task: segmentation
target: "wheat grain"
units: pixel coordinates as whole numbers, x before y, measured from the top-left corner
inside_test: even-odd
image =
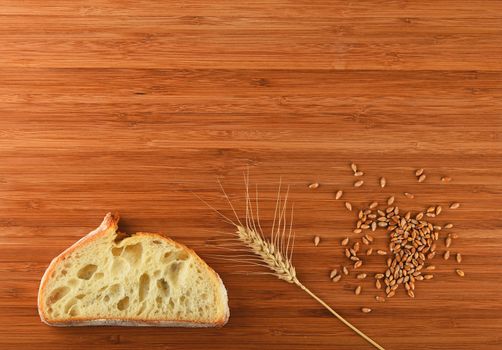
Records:
[[[456,256],[456,261],[459,263],[463,262],[462,261],[462,257],[460,253],[457,253]]]
[[[464,277],[465,275],[464,271],[459,269],[457,269],[455,270],[457,274],[461,277]]]
[[[336,283],[337,282],[341,279],[342,276],[340,275],[335,276],[332,280],[332,281]]]
[[[345,206],[347,210],[352,211],[352,206],[350,202],[345,202]]]
[[[449,207],[451,209],[456,209],[460,207],[460,203],[456,202],[452,203],[451,203]]]
[[[309,184],[308,188],[311,189],[317,189],[320,185],[320,184],[316,182],[314,183]]]
[[[352,162],[350,166],[352,170],[355,174],[358,170],[357,165],[353,163]]]
[[[314,245],[317,247],[318,246],[320,242],[320,238],[319,236],[315,236],[314,239]]]
[[[363,176],[365,174],[361,171],[356,171],[354,174],[354,176],[359,177],[359,176]]]
[[[362,309],[361,307],[361,311],[364,313],[369,313],[373,310],[372,309],[367,307],[363,307]]]
[[[338,200],[343,196],[343,192],[342,190],[338,190],[335,195],[335,199]]]
[[[417,176],[417,177],[422,175],[424,171],[424,169],[422,168],[418,169],[415,171],[415,176]]]
[[[360,295],[362,288],[361,286],[357,286],[355,290],[354,289],[354,294],[356,295]]]
[[[364,181],[363,180],[359,180],[359,181],[354,182],[353,186],[356,187],[361,187],[364,183]]]
[[[425,181],[426,177],[426,175],[424,174],[420,175],[418,178],[418,182],[421,183]]]
[[[380,180],[380,187],[383,188],[386,186],[387,182],[385,177],[381,177]]]
[[[330,277],[331,279],[336,276],[338,272],[337,269],[333,269],[330,273]]]
[[[349,238],[347,237],[345,238],[341,241],[341,245],[344,246],[346,246],[349,242]]]

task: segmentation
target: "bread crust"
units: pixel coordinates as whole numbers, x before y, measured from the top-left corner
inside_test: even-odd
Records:
[[[219,275],[210,267],[191,249],[162,235],[155,233],[139,232],[134,235],[139,235],[152,236],[158,239],[166,241],[170,244],[184,250],[194,258],[206,265],[210,273],[209,275],[219,287],[219,292],[220,304],[224,307],[221,318],[210,323],[187,321],[180,319],[149,319],[149,320],[138,318],[105,318],[95,319],[83,317],[75,317],[74,319],[66,321],[52,321],[48,318],[44,308],[44,303],[46,287],[51,275],[55,270],[57,265],[76,249],[92,243],[95,240],[107,234],[111,231],[115,232],[118,227],[119,215],[116,213],[107,213],[101,224],[94,230],[89,233],[73,244],[52,260],[41,279],[38,295],[38,310],[41,321],[49,325],[62,327],[75,326],[123,326],[146,327],[190,327],[194,328],[209,327],[221,327],[225,325],[229,318],[230,314],[228,306],[228,298],[226,289]]]

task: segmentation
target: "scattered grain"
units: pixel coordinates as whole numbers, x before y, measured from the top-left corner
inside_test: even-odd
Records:
[[[460,207],[460,203],[456,202],[452,203],[451,203],[449,207],[451,209],[456,209]]]
[[[426,175],[424,174],[420,175],[418,178],[418,182],[421,183],[425,181],[426,177]]]
[[[370,248],[366,251],[366,255],[368,256],[372,255],[373,249],[374,248]]]
[[[373,310],[372,309],[367,307],[363,307],[362,309],[361,307],[361,311],[364,313],[369,313]]]
[[[453,228],[453,224],[449,223],[445,225],[444,226],[445,229],[449,229]]]
[[[460,253],[457,253],[456,256],[456,261],[459,263],[463,262],[462,261],[462,257]]]
[[[374,209],[378,206],[378,202],[372,202],[369,206],[370,209]]]
[[[451,177],[445,176],[443,177],[441,177],[441,182],[446,183],[450,182],[451,181]]]
[[[330,273],[330,277],[331,279],[336,276],[338,272],[337,269],[333,269]]]
[[[396,197],[393,196],[389,197],[387,201],[387,205],[389,205],[389,206],[393,204],[395,200],[395,198]]]
[[[365,174],[361,171],[356,171],[354,174],[354,176],[359,177],[359,176],[363,176]]]
[[[377,289],[381,289],[382,286],[380,281],[378,278],[375,282],[375,286]]]
[[[344,246],[346,246],[349,242],[349,238],[347,237],[345,238],[341,241],[341,245]]]
[[[385,177],[381,177],[380,180],[380,187],[383,188],[385,187],[387,182]]]
[[[332,281],[336,283],[336,282],[340,281],[340,280],[342,276],[340,275],[335,276],[332,280]]]
[[[418,169],[415,171],[415,176],[419,177],[420,176],[424,173],[424,169],[422,168]]]
[[[448,236],[445,240],[445,245],[448,249],[451,245],[452,241],[451,237]]]
[[[361,273],[356,275],[357,279],[365,279],[367,276],[367,274],[365,273]]]
[[[425,280],[429,280],[433,278],[433,275],[431,274],[427,274],[423,276]]]
[[[385,298],[380,296],[375,296],[375,300],[378,302],[385,302]]]
[[[362,287],[361,286],[357,286],[354,291],[355,295],[360,295],[361,291],[362,291]]]
[[[456,271],[456,272],[459,276],[464,277],[465,275],[464,271],[459,269],[454,270]]]
[[[345,202],[345,206],[347,210],[352,211],[352,206],[350,202]]]
[[[363,262],[360,260],[359,260],[355,262],[354,265],[354,269],[356,269],[362,266]]]
[[[443,256],[444,260],[448,260],[450,256],[450,251],[446,251]]]
[[[377,254],[380,255],[387,255],[387,251],[381,250],[377,250]]]
[[[437,215],[439,215],[441,213],[442,209],[442,207],[440,206],[436,206],[435,213]]]
[[[361,187],[364,183],[364,181],[363,180],[359,180],[359,181],[354,182],[354,187]]]
[[[308,188],[309,187],[311,189],[317,189],[320,185],[320,184],[316,182],[314,183],[309,184]]]
[[[347,267],[345,266],[343,266],[342,269],[342,271],[344,275],[348,275],[349,273],[349,271]]]
[[[342,190],[338,190],[335,195],[335,199],[338,200],[343,196],[343,192]]]
[[[353,163],[352,162],[350,166],[351,168],[354,173],[358,171],[357,166],[357,165]]]
[[[317,247],[318,246],[320,242],[320,238],[319,236],[315,236],[314,239],[314,245]]]
[[[404,192],[404,195],[405,197],[410,199],[414,199],[416,197],[412,194],[407,192]]]

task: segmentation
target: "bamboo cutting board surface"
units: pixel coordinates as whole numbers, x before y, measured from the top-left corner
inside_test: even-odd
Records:
[[[78,1],[3,0],[0,4],[0,349],[365,349],[372,348],[298,288],[268,276],[233,272],[261,272],[216,259],[215,241],[233,230],[195,196],[194,192],[227,215],[233,215],[215,180],[219,177],[241,216],[244,209],[243,173],[249,168],[252,184],[258,184],[262,225],[270,227],[278,181],[290,186],[290,200],[295,206],[295,266],[302,281],[347,319],[388,349],[500,349],[502,345],[502,195],[502,1],[255,1],[247,4],[237,1]],[[230,322],[222,329],[86,328],[53,329],[40,322],[35,305],[39,280],[51,259],[98,224],[107,211],[121,212],[121,230],[161,232],[193,248],[221,275],[228,289],[231,309]],[[433,204],[461,203],[459,210],[446,210],[432,222],[453,224],[458,237],[450,250],[463,254],[464,279],[454,274],[457,263],[436,258],[435,279],[418,283],[414,301],[401,290],[387,303],[376,303],[372,278],[362,282],[363,293],[358,297],[352,293],[357,284],[353,274],[337,283],[329,282],[329,270],[346,263],[339,241],[350,233],[357,217],[333,197],[339,188],[357,209],[373,200],[382,201],[394,193],[401,210],[417,210]],[[365,184],[359,189],[352,188],[351,160],[363,169]],[[383,269],[385,258],[373,256],[362,270],[373,273]],[[428,180],[418,185],[412,171],[425,167]],[[384,247],[385,231],[377,231],[375,247]],[[388,186],[383,190],[378,187],[379,176],[388,178]],[[452,176],[452,182],[441,185],[440,176]],[[403,198],[403,191],[415,193],[415,200]],[[318,248],[312,244],[315,234],[322,238]],[[307,188],[312,181],[321,183],[317,190]],[[372,314],[362,314],[362,306],[373,308]]]

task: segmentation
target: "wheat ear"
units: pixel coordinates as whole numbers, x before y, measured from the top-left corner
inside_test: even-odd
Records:
[[[319,297],[305,286],[297,277],[295,268],[292,262],[292,256],[294,245],[295,235],[292,229],[293,215],[292,207],[288,226],[287,211],[287,204],[289,188],[282,199],[281,194],[281,182],[278,190],[273,223],[270,235],[266,237],[262,230],[259,217],[258,192],[256,187],[254,201],[249,192],[249,175],[245,174],[246,210],[245,223],[243,224],[219,180],[220,187],[236,218],[236,223],[203,200],[206,204],[224,218],[228,222],[236,227],[235,237],[236,241],[229,244],[236,244],[232,247],[238,247],[237,243],[244,244],[253,255],[248,256],[238,255],[223,255],[222,258],[227,259],[251,266],[259,266],[268,268],[271,274],[283,280],[298,286],[347,326],[377,349],[384,350],[384,348],[342,317]]]

